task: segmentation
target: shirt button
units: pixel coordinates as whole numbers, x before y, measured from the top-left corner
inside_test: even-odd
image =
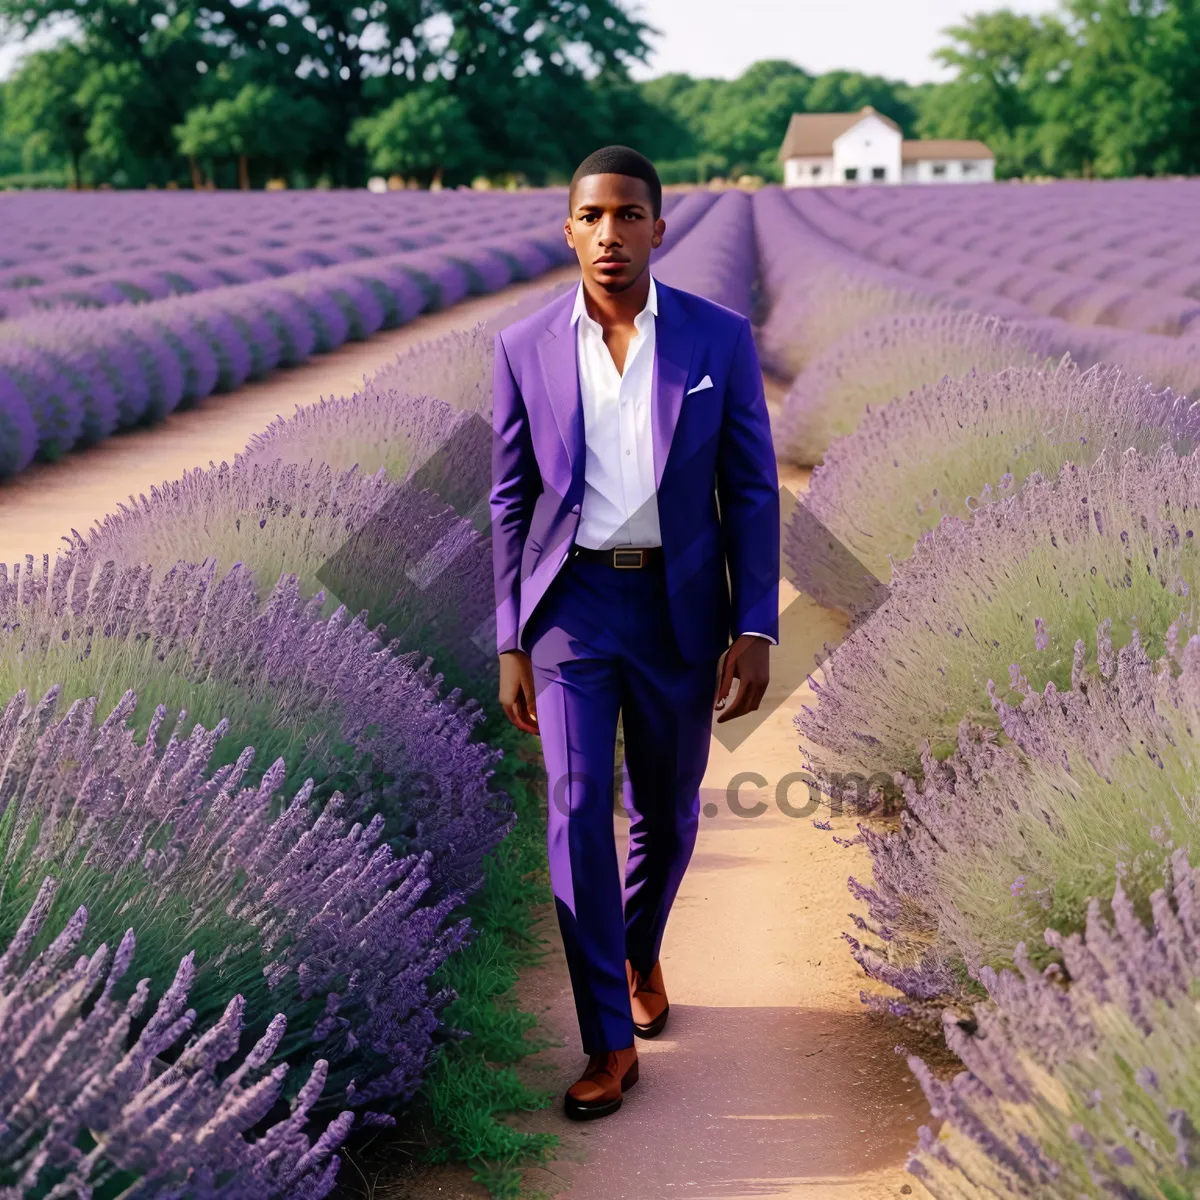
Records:
[[[625,453],[627,457],[628,456],[630,455],[631,451],[630,449],[626,449]]]

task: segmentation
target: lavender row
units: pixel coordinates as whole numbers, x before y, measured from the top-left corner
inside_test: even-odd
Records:
[[[1016,304],[990,302],[967,289],[929,283],[868,262],[818,232],[800,216],[781,189],[769,188],[754,194],[753,211],[761,286],[768,310],[759,336],[766,369],[787,380],[795,377],[820,354],[868,322],[906,312],[929,311],[936,308],[970,309],[994,316],[1021,318],[1030,314]]]
[[[1190,275],[1183,277],[1179,293],[1161,285],[1152,288],[1134,283],[1077,275],[1045,265],[1025,264],[1006,251],[997,250],[995,255],[938,244],[893,230],[884,229],[858,217],[826,196],[792,194],[791,202],[817,232],[870,262],[900,271],[915,278],[961,287],[1014,302],[1032,315],[1060,318],[1072,323],[1111,325],[1121,328],[1175,336],[1200,327],[1200,301],[1187,293],[1200,279],[1193,264]]]
[[[1200,229],[1196,219],[1197,188],[1194,181],[1178,181],[1081,183],[1065,181],[1041,188],[975,187],[968,197],[927,189],[846,191],[834,201],[874,224],[928,240],[995,255],[1005,255],[1020,242],[1028,243],[1018,252],[1022,260],[1034,261],[1042,255],[1073,259],[1084,271],[1096,266],[1104,273],[1140,262],[1149,271],[1196,262],[1195,238]]]
[[[0,317],[15,317],[32,308],[64,303],[91,305],[144,299],[141,293],[168,285],[174,291],[188,291],[188,285],[246,282],[242,274],[256,270],[270,275],[445,242],[492,238],[498,228],[510,233],[540,227],[565,214],[565,194],[553,191],[519,195],[466,193],[388,197],[338,194],[289,206],[278,197],[263,204],[263,197],[210,197],[197,208],[160,213],[157,223],[144,213],[146,196],[120,196],[118,213],[137,217],[125,235],[102,201],[86,207],[86,218],[51,228],[29,228],[5,249],[6,260],[44,248],[45,256],[0,269]],[[669,222],[668,242],[682,235],[714,199],[710,192],[664,196],[664,213]],[[19,212],[23,201],[17,196],[11,204]]]
[[[469,293],[497,291],[515,278],[533,278],[566,258],[568,252],[556,228],[542,232],[463,244],[300,273],[280,279],[159,302],[92,312],[53,313],[0,326],[0,475],[17,473],[37,457],[54,459],[81,443],[90,445],[119,430],[167,415],[182,402],[199,400],[216,390],[233,390],[250,378],[407,321],[426,308],[450,305]]]
[[[750,316],[756,269],[755,237],[750,196],[735,191],[723,194],[654,266],[654,273],[666,283],[696,293],[745,315]]]
[[[1088,903],[1120,886],[1138,912],[1149,914],[1152,894],[1169,875],[1169,858],[1177,847],[1193,852],[1198,821],[1185,788],[1200,766],[1200,750],[1192,726],[1200,699],[1200,637],[1187,640],[1182,620],[1169,627],[1162,656],[1153,663],[1135,628],[1127,645],[1115,651],[1108,618],[1095,630],[1096,665],[1083,639],[1075,644],[1069,689],[1035,688],[1016,665],[1010,687],[989,683],[991,703],[1003,740],[984,727],[963,721],[952,756],[940,763],[926,749],[919,778],[902,777],[906,803],[898,831],[862,830],[873,864],[874,883],[851,885],[869,913],[861,927],[878,939],[878,949],[859,945],[855,953],[869,974],[898,986],[917,1004],[938,997],[966,1001],[963,979],[1012,963],[1012,946],[1039,938],[1047,924],[1065,934],[1081,930]],[[1042,968],[1052,952],[1035,944],[1029,955]]]
[[[202,1200],[318,1200],[332,1192],[341,1161],[336,1152],[355,1121],[349,1110],[330,1121],[314,1142],[305,1133],[309,1112],[324,1086],[327,1064],[319,1059],[292,1100],[290,1113],[253,1137],[245,1136],[271,1115],[289,1076],[287,1063],[264,1072],[287,1030],[286,1018],[277,1014],[245,1055],[238,1052],[245,1023],[245,1002],[235,995],[213,1025],[196,1034],[197,1013],[186,1005],[195,977],[194,955],[186,954],[149,1015],[150,981],[143,978],[123,1000],[121,991],[138,946],[129,928],[111,952],[106,944],[70,961],[89,929],[89,910],[79,907],[43,951],[30,953],[47,920],[57,885],[48,877],[0,958],[0,1051],[0,1163],[12,1182],[11,1195],[91,1196],[120,1174],[137,1175],[136,1194],[146,1200],[164,1200],[184,1194]]]
[[[155,707],[144,735],[135,735],[137,696],[128,691],[101,722],[95,698],[77,700],[59,716],[61,690],[56,685],[34,706],[20,690],[3,710],[0,741],[6,751],[4,860],[9,890],[18,899],[48,874],[57,881],[56,910],[65,916],[82,902],[94,912],[89,944],[116,937],[134,919],[142,937],[141,969],[162,989],[173,971],[182,938],[194,954],[193,1005],[205,1020],[218,1016],[231,980],[247,999],[254,1022],[282,1010],[292,1029],[280,1052],[294,1062],[324,1060],[331,1098],[348,1109],[405,1101],[414,1094],[434,1053],[432,1037],[450,995],[430,988],[429,979],[468,935],[466,921],[448,919],[464,894],[435,886],[432,852],[397,854],[386,840],[388,823],[374,796],[333,793],[318,801],[311,777],[294,790],[286,787],[287,763],[279,758],[254,778],[255,747],[224,747],[231,722],[173,728],[165,705]]]
[[[891,583],[893,570],[913,553],[916,543],[948,517],[965,520],[990,502],[1013,495],[1034,472],[1054,479],[1066,463],[1089,467],[1103,452],[1133,448],[1150,455],[1163,445],[1185,454],[1200,444],[1200,406],[1114,368],[1097,365],[1085,370],[1071,361],[1041,367],[1030,343],[1015,341],[1028,363],[996,370],[995,345],[985,341],[976,367],[919,388],[863,415],[854,430],[834,440],[812,476],[804,508],[819,524],[797,520],[785,531],[784,552],[796,585],[825,605],[853,608],[843,576],[844,552],[885,585]],[[989,333],[988,323],[970,314],[954,314],[944,323],[970,322],[962,333],[963,361],[970,362],[970,334]],[[823,537],[831,532],[836,540],[837,552]]]
[[[313,775],[325,793],[335,786],[353,793],[375,791],[393,843],[406,851],[431,851],[438,888],[476,886],[482,856],[502,839],[513,820],[508,798],[489,783],[498,753],[473,738],[481,714],[476,703],[454,693],[444,696],[428,662],[383,640],[362,611],[354,618],[340,605],[326,616],[323,591],[305,599],[295,575],[267,576],[260,583],[242,563],[220,572],[213,558],[157,571],[142,560],[125,566],[99,542],[78,547],[51,567],[0,570],[0,608],[4,621],[0,650],[0,696],[63,687],[69,697],[111,704],[128,689],[213,725],[227,721],[224,753],[235,755],[246,745],[275,745],[286,760],[292,786]],[[429,528],[407,534],[407,545],[455,522],[426,493],[412,492],[387,515],[403,548],[405,523]],[[366,490],[342,479],[340,490],[326,492],[347,521],[365,513]],[[295,482],[298,507],[323,508],[321,496],[306,491],[311,472]],[[292,499],[284,486],[264,500],[285,508]],[[257,472],[253,481],[290,482],[286,474]]]
[[[0,289],[0,318],[16,319],[39,311],[60,307],[96,308],[114,304],[137,303],[285,276],[298,271],[382,257],[445,244],[457,245],[494,237],[497,224],[511,235],[544,228],[553,211],[545,203],[501,215],[477,211],[456,215],[454,209],[390,230],[375,225],[370,231],[338,230],[317,238],[308,233],[289,242],[278,238],[245,239],[240,247],[234,239],[218,238],[207,244],[208,255],[198,254],[188,242],[188,257],[116,253],[109,262],[93,260],[93,271],[66,284]]]
[[[663,199],[663,216],[666,223],[666,230],[661,246],[652,252],[651,262],[655,264],[678,245],[713,206],[717,199],[716,194],[706,191],[692,191],[681,196],[666,194]]]
[[[779,249],[760,253],[768,295],[773,301],[763,330],[764,356],[770,369],[794,379],[776,423],[777,444],[782,455],[803,466],[820,464],[833,439],[851,432],[867,409],[873,411],[950,375],[965,387],[971,374],[1039,361],[1049,363],[1068,355],[1080,365],[1113,364],[1155,385],[1182,394],[1196,394],[1200,386],[1200,341],[1098,326],[1079,326],[1054,318],[1036,318],[960,288],[949,288],[868,264],[836,249],[804,224],[782,194],[766,192],[755,198],[760,245]]]
[[[1200,1188],[1200,1102],[1195,1083],[1200,1047],[1200,1020],[1194,999],[1200,980],[1200,876],[1181,847],[1172,853],[1166,877],[1150,898],[1149,911],[1138,912],[1119,883],[1111,893],[1111,905],[1089,901],[1083,930],[1065,937],[1052,928],[1044,932],[1045,943],[1061,957],[1061,964],[1039,972],[1022,944],[1015,949],[1016,970],[980,973],[988,998],[967,1017],[947,1012],[944,1025],[946,1042],[967,1068],[949,1081],[940,1078],[916,1056],[908,1059],[942,1128],[937,1135],[924,1126],[908,1166],[937,1200],[974,1200],[979,1197],[1190,1197]]]
[[[804,709],[796,718],[814,774],[825,780],[852,774],[889,780],[896,770],[918,769],[922,743],[928,741],[939,758],[952,746],[962,718],[993,724],[986,694],[988,681],[1007,681],[1013,664],[1036,686],[1068,686],[1076,641],[1082,639],[1094,657],[1096,620],[1109,617],[1119,642],[1136,625],[1148,647],[1159,654],[1168,628],[1186,611],[1200,581],[1200,563],[1193,534],[1200,497],[1198,459],[1164,444],[1152,454],[1108,448],[1088,468],[1066,463],[1056,477],[1032,473],[1023,485],[980,505],[972,517],[947,517],[922,535],[905,561],[894,564],[887,598],[825,664],[814,707]],[[1194,416],[1184,409],[1178,417],[1194,426]],[[1125,423],[1111,411],[1112,429]],[[1170,421],[1158,427],[1170,437]]]
[[[71,280],[123,265],[151,266],[164,259],[182,258],[193,262],[421,230],[444,221],[452,225],[529,225],[549,221],[564,205],[562,193],[513,194],[458,192],[451,193],[405,192],[378,196],[363,192],[249,194],[155,195],[151,193],[88,194],[58,193],[13,193],[5,198],[6,228],[12,233],[0,256],[0,287],[21,289]]]

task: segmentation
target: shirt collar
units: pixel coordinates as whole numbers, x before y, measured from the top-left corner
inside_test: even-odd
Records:
[[[645,307],[635,320],[635,324],[640,328],[643,323],[643,318],[647,312],[656,317],[658,313],[657,290],[654,278],[651,273],[648,296]],[[573,327],[578,323],[581,317],[587,317],[588,321],[595,324],[587,313],[584,288],[582,280],[578,287],[570,323]]]

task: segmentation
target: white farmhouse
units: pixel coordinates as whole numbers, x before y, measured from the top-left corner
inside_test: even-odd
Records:
[[[897,123],[868,106],[856,113],[805,113],[792,116],[779,156],[784,166],[785,187],[812,187],[853,184],[897,184],[903,182],[981,182],[994,180],[994,157],[982,142],[967,140],[905,140]]]

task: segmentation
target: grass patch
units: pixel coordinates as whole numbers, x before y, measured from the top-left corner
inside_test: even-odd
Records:
[[[434,978],[435,984],[453,987],[459,996],[444,1013],[448,1026],[469,1031],[470,1036],[445,1046],[428,1077],[421,1095],[442,1141],[428,1152],[429,1161],[460,1160],[472,1166],[475,1178],[501,1200],[520,1196],[520,1168],[543,1161],[558,1141],[555,1135],[519,1132],[498,1119],[507,1113],[541,1109],[552,1103],[552,1094],[530,1090],[512,1070],[514,1063],[552,1043],[527,1034],[536,1029],[537,1017],[518,1009],[511,999],[520,968],[535,963],[542,953],[532,931],[532,908],[550,897],[540,752],[534,739],[508,726],[501,715],[493,711],[481,728],[489,741],[506,752],[496,770],[496,783],[511,795],[518,819],[512,831],[488,857],[485,883],[454,916],[468,914],[477,933],[473,942],[451,958]]]

